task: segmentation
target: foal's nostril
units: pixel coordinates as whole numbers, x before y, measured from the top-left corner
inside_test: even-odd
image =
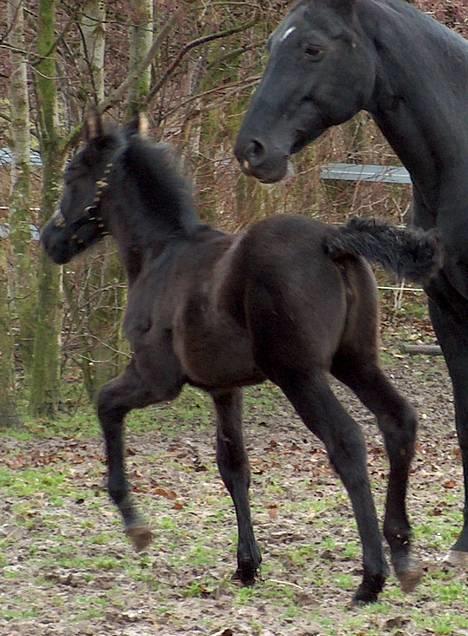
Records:
[[[245,155],[246,158],[251,167],[255,167],[261,164],[264,158],[265,154],[265,148],[263,144],[257,139],[252,139],[246,148]]]

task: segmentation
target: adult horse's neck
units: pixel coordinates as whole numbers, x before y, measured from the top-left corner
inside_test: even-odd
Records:
[[[119,155],[114,169],[110,186],[108,203],[109,209],[108,216],[111,232],[118,245],[121,257],[127,272],[130,283],[136,278],[146,263],[152,263],[171,243],[180,242],[190,237],[199,225],[199,221],[193,201],[190,182],[180,175],[169,156],[167,147],[154,144],[135,138]]]
[[[435,215],[450,203],[451,208],[466,207],[468,198],[468,132],[467,113],[468,59],[468,42],[459,36],[401,0],[360,0],[357,4],[358,18],[366,35],[377,53],[376,85],[373,100],[368,109],[390,144],[410,173],[415,187],[415,196],[421,207],[426,209],[426,218],[416,219],[420,224],[428,226],[436,223]]]

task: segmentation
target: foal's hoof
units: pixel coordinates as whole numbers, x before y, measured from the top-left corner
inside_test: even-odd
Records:
[[[444,560],[445,563],[449,564],[458,568],[468,570],[468,552],[461,551],[457,550],[450,550]]]
[[[385,565],[384,573],[371,576],[369,575],[365,575],[363,580],[354,595],[352,601],[352,606],[361,606],[376,602],[377,602],[379,593],[382,591],[388,574],[388,569]]]
[[[372,592],[368,590],[361,589],[361,585],[354,595],[351,603],[353,607],[361,607],[371,603],[377,602],[378,598],[378,592]]]
[[[256,581],[257,575],[256,571],[245,572],[237,569],[231,577],[233,581],[239,581],[242,586],[253,586]]]
[[[251,565],[247,565],[249,566],[239,567],[232,576],[232,580],[236,581],[240,581],[243,586],[251,586],[255,584],[257,577],[257,568]]]
[[[395,572],[399,582],[401,590],[405,593],[409,593],[413,591],[421,579],[423,574],[423,570],[420,564],[416,559],[410,558],[405,568]]]
[[[152,541],[153,537],[152,533],[146,525],[136,525],[138,526],[133,526],[126,529],[126,533],[132,542],[136,552],[140,552],[144,550]]]

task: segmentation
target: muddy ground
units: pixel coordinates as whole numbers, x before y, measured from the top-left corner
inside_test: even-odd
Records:
[[[425,566],[424,580],[413,594],[403,596],[392,574],[378,604],[364,609],[350,608],[350,598],[359,581],[360,551],[357,534],[348,499],[329,465],[320,443],[307,432],[284,398],[271,386],[250,389],[245,411],[245,427],[252,469],[251,496],[256,534],[265,559],[257,586],[243,589],[230,579],[235,563],[235,524],[231,504],[218,476],[214,462],[213,428],[208,423],[208,402],[197,393],[189,394],[182,406],[164,406],[153,409],[154,428],[130,424],[128,439],[129,472],[139,501],[155,532],[155,541],[145,554],[135,555],[120,528],[120,522],[103,489],[102,446],[97,432],[78,436],[69,425],[49,438],[15,434],[0,436],[0,546],[0,636],[125,636],[232,635],[293,636],[381,634],[408,635],[443,634],[468,634],[468,597],[465,572],[447,566],[442,560],[461,525],[462,474],[453,421],[453,406],[448,377],[441,357],[401,356],[397,346],[403,335],[388,330],[385,341],[384,362],[389,375],[417,408],[420,419],[418,450],[411,477],[409,508],[415,531],[416,549]],[[343,387],[336,386],[340,397],[365,430],[369,454],[369,468],[381,518],[386,470],[382,443],[372,418]],[[92,419],[92,413],[77,416]]]

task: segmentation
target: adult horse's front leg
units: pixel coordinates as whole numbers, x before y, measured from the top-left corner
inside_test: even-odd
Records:
[[[235,576],[247,585],[253,584],[261,561],[261,554],[255,539],[252,524],[248,492],[250,481],[250,469],[248,459],[243,440],[242,427],[242,393],[240,389],[228,391],[219,391],[212,394],[217,416],[217,462],[221,476],[232,498],[235,507],[238,529],[238,541],[237,558],[238,566]]]
[[[442,308],[431,299],[429,301],[429,309],[432,323],[446,360],[453,387],[457,434],[462,456],[465,494],[464,517],[463,527],[459,536],[448,555],[448,559],[452,564],[461,566],[468,569],[468,301],[459,296],[457,311],[452,313],[447,305]],[[461,319],[460,304],[464,302],[464,320]]]
[[[149,528],[137,510],[130,494],[125,469],[123,431],[124,419],[128,412],[136,408],[142,408],[156,402],[154,393],[150,390],[137,372],[134,361],[133,360],[121,375],[104,386],[100,391],[97,404],[97,412],[104,436],[108,471],[108,490],[109,494],[121,513],[127,534],[138,552],[142,550],[152,541],[152,534]]]

